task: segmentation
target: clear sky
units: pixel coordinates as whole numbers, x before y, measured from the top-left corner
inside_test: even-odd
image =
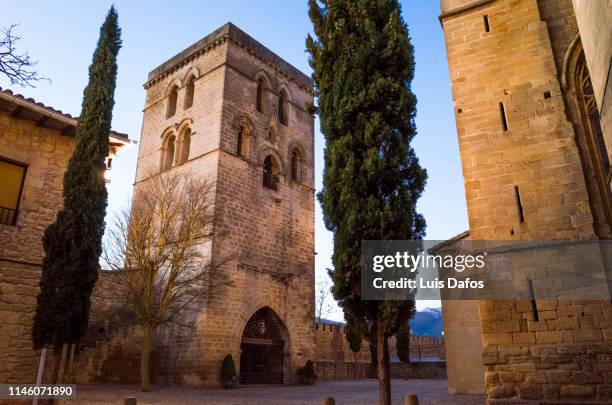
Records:
[[[307,14],[306,0],[279,0],[169,1],[120,0],[115,2],[122,30],[123,46],[119,55],[119,68],[112,129],[129,134],[130,138],[138,140],[140,135],[145,94],[142,86],[150,70],[228,21],[232,22],[290,63],[307,74],[311,73],[305,48],[305,36],[313,29]],[[418,207],[427,220],[427,240],[444,240],[468,229],[463,185],[442,27],[437,18],[440,12],[438,0],[403,0],[403,13],[415,49],[416,73],[412,88],[418,97],[417,127],[419,133],[412,144],[429,175],[428,185]],[[71,0],[55,1],[28,0],[4,0],[0,17],[0,26],[6,27],[17,22],[16,33],[23,38],[18,44],[19,50],[28,52],[38,61],[37,70],[53,82],[39,82],[36,88],[19,88],[11,85],[0,75],[0,85],[74,115],[79,115],[83,90],[88,80],[88,69],[99,32],[99,28],[112,2]],[[114,159],[109,194],[109,210],[113,211],[126,205],[130,198],[136,168],[137,146]],[[316,277],[325,277],[325,268],[331,267],[332,237],[322,224],[320,207],[316,206]],[[315,170],[317,191],[321,185],[324,141],[317,121],[315,129]],[[418,307],[439,306],[439,303],[419,302]]]

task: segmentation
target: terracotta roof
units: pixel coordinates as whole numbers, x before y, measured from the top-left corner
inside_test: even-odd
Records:
[[[27,109],[38,114],[35,120],[38,126],[48,126],[44,124],[48,119],[53,119],[65,124],[64,128],[61,132],[70,135],[66,126],[75,129],[78,117],[75,117],[70,114],[46,105],[42,102],[38,102],[32,98],[27,98],[21,94],[15,93],[11,90],[0,87],[0,100],[8,101],[18,106],[9,111],[14,116],[19,116],[20,109]],[[117,141],[126,144],[133,144],[137,142],[130,139],[127,134],[115,131],[111,131],[109,136]],[[23,119],[33,119],[33,116]],[[49,127],[56,129],[61,129],[50,126]]]

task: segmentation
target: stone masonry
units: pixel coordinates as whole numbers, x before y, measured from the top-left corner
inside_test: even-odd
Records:
[[[242,335],[248,320],[261,308],[268,307],[279,318],[284,337],[284,360],[283,382],[294,382],[296,369],[315,356],[313,315],[314,295],[314,117],[307,111],[314,94],[311,79],[284,61],[233,25],[228,23],[152,71],[145,86],[147,92],[135,187],[135,196],[151,176],[159,175],[167,149],[167,139],[177,139],[177,150],[184,150],[186,132],[190,138],[186,159],[179,161],[175,153],[171,170],[180,172],[187,176],[202,176],[213,185],[214,211],[213,235],[202,247],[215,266],[222,263],[212,276],[214,287],[193,323],[194,329],[188,332],[168,330],[158,332],[155,353],[156,381],[195,386],[220,386],[219,372],[222,359],[229,353],[240,367]],[[277,183],[277,191],[262,185],[264,162],[269,155],[274,162],[274,178]],[[187,83],[195,78],[192,106],[186,107]],[[281,95],[286,99],[286,125],[280,121],[278,111]],[[296,179],[291,172],[292,154],[296,150],[300,155]],[[173,102],[172,90],[177,91],[176,113],[169,117],[167,104]],[[258,80],[264,84],[260,111],[256,107]]]
[[[46,227],[53,222],[62,205],[63,176],[75,145],[74,136],[75,119],[68,115],[9,91],[0,89],[0,158],[27,166],[16,225],[0,224],[0,383],[34,383],[39,353],[32,350],[31,335],[32,321],[35,309],[44,254],[41,238]],[[129,142],[126,136],[114,133],[110,140],[111,151]]]
[[[572,85],[572,68],[580,57],[581,45],[571,0],[442,0],[441,20],[445,34],[468,210],[471,240],[498,240],[610,239],[609,199],[604,187],[599,189],[592,152],[585,140],[585,122],[581,122],[576,90]],[[550,403],[589,401],[612,402],[612,306],[610,301],[536,300],[535,307],[539,320],[534,319],[534,308],[531,302],[510,301],[480,302],[478,306],[483,346],[482,361],[486,369],[484,377],[489,403],[507,403],[535,400]]]

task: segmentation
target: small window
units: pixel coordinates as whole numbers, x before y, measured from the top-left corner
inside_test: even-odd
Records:
[[[515,195],[518,213],[520,223],[524,223],[525,221],[524,215],[524,211],[521,199],[520,191],[518,186],[514,186],[515,191]]]
[[[243,157],[248,157],[249,149],[249,140],[250,130],[245,124],[241,124],[239,128],[237,133],[236,154]]]
[[[183,131],[181,136],[180,147],[180,153],[178,163],[181,164],[186,162],[189,158],[190,146],[191,130],[188,128]]]
[[[19,208],[25,177],[27,166],[6,160],[0,159],[0,177],[2,180],[2,187],[0,187],[0,224],[9,225],[16,225]]]
[[[258,112],[263,112],[263,101],[265,86],[264,81],[261,77],[257,82],[256,104],[256,108]]]
[[[302,156],[298,148],[292,149],[291,158],[291,179],[295,182],[301,182],[302,162]]]
[[[483,18],[484,28],[485,32],[490,32],[490,30],[489,19],[487,15],[484,15]]]
[[[263,186],[274,190],[278,190],[278,166],[271,155],[269,155],[264,159],[263,170]]]
[[[502,102],[503,103],[499,103],[499,107],[501,122],[503,131],[508,131],[508,126],[506,113],[504,103]]]
[[[286,93],[283,89],[280,93],[279,97],[278,116],[279,121],[281,124],[286,126],[288,123],[288,108],[287,95]]]
[[[170,134],[166,140],[162,149],[162,159],[161,170],[164,171],[168,170],[172,167],[174,162],[175,142],[175,136]]]
[[[178,90],[176,86],[174,86],[170,91],[168,95],[167,108],[167,112],[166,117],[169,118],[175,115],[176,111],[177,102],[178,96]]]
[[[183,108],[186,109],[190,108],[193,104],[195,88],[195,79],[192,75],[189,79],[187,84],[185,88],[185,95],[184,104]]]

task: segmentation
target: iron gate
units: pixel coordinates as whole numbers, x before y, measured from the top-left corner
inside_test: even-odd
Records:
[[[274,319],[275,314],[270,310],[264,308],[254,314],[245,327],[241,344],[240,369],[240,380],[241,384],[282,384],[284,375],[284,352],[285,344],[280,333],[279,326]]]

